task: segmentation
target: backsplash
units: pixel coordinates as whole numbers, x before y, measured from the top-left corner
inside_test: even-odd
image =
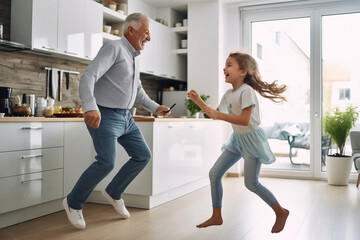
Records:
[[[63,81],[62,92],[62,101],[55,100],[55,104],[64,107],[81,107],[81,101],[78,92],[79,80],[82,73],[88,65],[79,62],[41,55],[41,54],[23,51],[21,52],[0,52],[0,86],[10,87],[13,89],[12,96],[12,100],[15,104],[15,97],[24,93],[29,94],[35,94],[36,97],[46,97],[46,72],[45,67],[52,67],[67,70],[80,72],[80,75],[70,74],[69,89],[66,89],[65,81]],[[168,88],[172,86],[176,89],[181,88],[183,84],[176,81],[160,79],[153,76],[143,76],[142,74],[141,79],[143,87],[150,98],[161,104],[160,93],[163,88]],[[137,107],[137,115],[150,115],[140,104],[135,104],[134,107]]]

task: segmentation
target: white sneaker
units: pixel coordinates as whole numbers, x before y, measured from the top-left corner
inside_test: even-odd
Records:
[[[111,197],[104,189],[102,192],[102,194],[106,199],[107,200],[112,204],[115,209],[120,215],[123,218],[130,218],[130,214],[126,208],[123,199],[116,200]]]
[[[69,207],[67,202],[67,198],[66,197],[63,201],[63,206],[66,212],[68,218],[70,222],[74,227],[79,229],[83,229],[86,227],[86,223],[85,222],[82,214],[82,210],[79,210],[73,209]]]

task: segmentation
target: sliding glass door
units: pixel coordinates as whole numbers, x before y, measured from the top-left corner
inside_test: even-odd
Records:
[[[269,143],[277,159],[274,164],[262,166],[262,175],[269,175],[311,178],[315,177],[320,178],[325,177],[326,165],[325,155],[334,151],[335,147],[321,129],[322,117],[325,111],[336,105],[345,105],[350,102],[360,105],[359,94],[354,93],[360,89],[359,55],[360,51],[360,31],[357,26],[360,21],[360,2],[349,2],[345,4],[332,3],[312,4],[295,3],[287,4],[279,4],[271,6],[240,8],[241,22],[241,46],[257,60],[263,81],[270,82],[277,80],[279,84],[287,85],[286,97],[288,101],[279,105],[261,97],[260,107],[262,116],[262,125],[269,139]],[[350,141],[347,146],[347,150],[351,152]]]

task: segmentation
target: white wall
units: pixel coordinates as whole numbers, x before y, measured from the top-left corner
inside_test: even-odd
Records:
[[[207,103],[216,108],[219,101],[218,82],[219,64],[218,66],[219,58],[219,20],[218,1],[212,1],[210,2],[203,2],[189,3],[188,8],[188,20],[189,24],[188,29],[188,90],[193,89],[197,90],[201,94],[205,94],[211,96]]]
[[[129,0],[128,3],[128,14],[139,12],[145,14],[149,17],[155,20],[157,17],[157,8],[153,7],[146,3],[140,0]]]

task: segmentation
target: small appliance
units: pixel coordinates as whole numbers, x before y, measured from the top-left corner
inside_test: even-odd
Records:
[[[5,116],[11,116],[12,114],[12,101],[10,100],[11,98],[12,88],[8,87],[0,87],[0,113],[5,113]]]

